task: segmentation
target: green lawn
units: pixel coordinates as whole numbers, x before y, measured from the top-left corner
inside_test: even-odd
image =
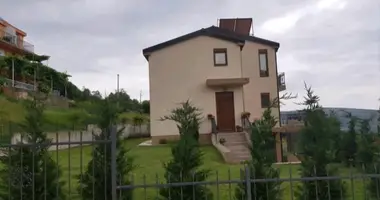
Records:
[[[134,171],[134,180],[135,184],[152,184],[163,181],[163,176],[164,172],[162,164],[170,159],[171,155],[169,146],[145,147],[137,147],[136,145],[145,140],[143,139],[133,139],[125,142],[126,147],[131,148],[130,155],[135,156],[135,161],[138,166]],[[63,179],[66,181],[67,194],[70,195],[70,199],[78,199],[78,192],[76,188],[78,182],[75,176],[79,174],[81,170],[81,153],[83,158],[82,166],[82,170],[85,170],[85,167],[91,158],[91,147],[87,146],[82,148],[75,148],[68,150],[62,150],[58,152],[58,160],[64,171]],[[238,179],[240,176],[241,165],[232,165],[224,164],[220,155],[212,146],[205,146],[201,149],[205,152],[204,161],[204,167],[213,170],[213,174],[210,178],[210,180],[216,180],[218,176],[218,180]],[[217,199],[217,193],[219,193],[219,199],[229,199],[229,196],[233,197],[235,184],[227,185],[214,186],[210,186],[214,193],[215,199]],[[351,188],[354,188],[354,193],[355,199],[363,199],[363,185],[364,181],[360,180],[355,180],[351,183],[348,179],[346,182],[347,190],[350,196],[352,196]],[[293,177],[299,177],[297,170],[299,166],[297,165],[282,165],[279,166],[281,178],[289,178],[291,173]],[[158,190],[154,188],[142,189],[135,190],[136,199],[155,199],[158,192]],[[296,182],[285,182],[282,184],[283,190],[283,199],[291,199],[292,188],[294,193],[295,185],[300,184]],[[343,175],[347,175],[351,172],[347,169],[343,168],[340,172]],[[52,152],[54,160],[56,158],[57,152]],[[293,187],[289,187],[292,183]]]

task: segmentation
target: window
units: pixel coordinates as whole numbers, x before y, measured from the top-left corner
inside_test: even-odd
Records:
[[[227,54],[227,49],[214,49],[214,66],[226,66],[228,65]]]
[[[261,93],[261,107],[264,108],[268,108],[270,105],[270,94],[268,93]]]
[[[260,77],[267,77],[269,76],[268,65],[268,61],[267,50],[262,50],[264,49],[260,50],[259,51],[259,65],[260,73]]]
[[[0,49],[0,56],[5,56],[5,52],[4,51]]]

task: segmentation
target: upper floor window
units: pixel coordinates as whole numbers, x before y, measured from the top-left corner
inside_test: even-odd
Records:
[[[227,53],[227,49],[223,48],[225,49],[215,49],[213,50],[214,62],[214,66],[227,66],[228,64]]]
[[[268,61],[267,50],[266,49],[262,49],[260,50],[259,51],[259,63],[260,73],[260,77],[268,77],[269,75],[268,65]]]
[[[261,106],[262,108],[266,108],[270,107],[270,94],[268,93],[261,93]]]

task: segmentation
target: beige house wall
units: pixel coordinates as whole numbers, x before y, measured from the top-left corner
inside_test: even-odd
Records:
[[[277,84],[275,61],[275,50],[269,47],[253,43],[247,41],[242,51],[240,51],[240,46],[234,43],[218,39],[205,36],[201,36],[154,52],[149,57],[150,91],[150,106],[151,134],[152,138],[157,137],[178,135],[178,131],[175,123],[168,121],[159,121],[160,117],[170,114],[170,110],[178,106],[178,103],[188,99],[196,106],[202,109],[204,116],[204,121],[201,125],[200,134],[209,134],[211,131],[211,125],[207,119],[207,114],[212,114],[216,117],[215,92],[222,91],[234,91],[235,121],[236,125],[241,125],[240,115],[244,110],[250,112],[252,116],[259,117],[262,113],[260,92],[269,92],[272,98],[277,96]],[[206,80],[214,78],[239,78],[246,77],[250,79],[250,83],[243,87],[219,89],[210,88],[206,86]],[[269,71],[271,77],[260,78],[259,74],[258,59],[258,49],[268,49]],[[215,67],[213,59],[213,48],[227,48],[228,66]],[[278,115],[278,110],[274,113]]]
[[[270,99],[278,98],[277,83],[276,51],[272,48],[264,45],[246,41],[242,52],[243,62],[243,72],[244,76],[249,77],[251,82],[244,86],[244,95],[245,107],[246,111],[251,112],[251,119],[259,118],[264,110],[261,106],[261,93],[270,93]],[[268,55],[268,63],[269,77],[260,77],[259,64],[259,49],[267,49]],[[272,114],[276,117],[279,117],[279,109],[277,108],[272,110]]]

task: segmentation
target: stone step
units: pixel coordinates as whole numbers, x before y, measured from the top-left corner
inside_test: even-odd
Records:
[[[219,139],[223,138],[227,141],[245,141],[247,140],[243,137],[224,137],[220,136],[218,137]]]
[[[218,133],[218,136],[225,137],[229,137],[227,138],[232,137],[245,137],[245,133],[241,132],[237,133]]]
[[[247,144],[247,142],[243,141],[226,141],[224,145],[224,146],[228,147],[229,146],[243,146]]]
[[[250,151],[248,147],[243,144],[241,145],[225,145],[229,150],[234,151],[248,151],[248,152]]]

